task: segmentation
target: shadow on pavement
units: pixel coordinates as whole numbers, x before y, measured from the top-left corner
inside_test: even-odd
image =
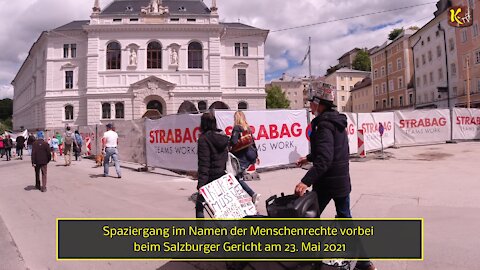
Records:
[[[89,177],[93,179],[99,178],[103,178],[105,176],[102,174],[89,174]]]
[[[23,189],[26,191],[38,190],[35,186],[31,185],[26,187]]]

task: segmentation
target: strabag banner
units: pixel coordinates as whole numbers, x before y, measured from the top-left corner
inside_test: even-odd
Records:
[[[146,148],[147,162],[148,166],[177,170],[188,171],[196,171],[198,166],[197,147],[197,141],[200,135],[200,121],[201,115],[182,114],[178,115],[167,116],[157,120],[145,119],[146,139]]]
[[[447,109],[442,110],[430,110],[408,111],[395,111],[395,144],[402,146],[403,145],[412,145],[426,143],[431,143],[444,142],[450,139],[451,134],[450,113],[451,112]]]
[[[349,142],[349,146],[350,154],[356,154],[358,151],[358,141],[357,120],[357,114],[353,113],[344,113],[347,117],[347,126],[346,130],[348,135]]]
[[[359,130],[363,129],[364,135],[365,150],[368,151],[380,150],[382,146],[381,142],[383,141],[383,147],[386,148],[394,145],[395,141],[394,118],[394,114],[390,112],[384,113],[358,113],[358,128]],[[380,122],[384,127],[384,132],[382,139],[379,132]]]
[[[242,187],[234,176],[230,174],[228,174],[200,188],[199,192],[203,197],[213,212],[215,218],[233,218],[237,219],[257,214],[256,208],[252,201],[252,199]]]
[[[309,152],[308,130],[307,115],[305,110],[277,110],[273,111],[245,111],[244,113],[249,124],[255,140],[258,151],[260,161],[259,168],[271,167],[295,163],[301,157],[305,157]],[[231,136],[234,123],[234,111],[216,111],[215,114],[217,121],[218,128],[224,130],[227,135]]]
[[[474,109],[456,108],[453,112],[453,140],[465,140],[480,139],[480,109]]]

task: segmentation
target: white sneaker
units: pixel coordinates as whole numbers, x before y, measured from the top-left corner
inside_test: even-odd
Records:
[[[259,199],[261,196],[261,194],[255,193],[252,197],[252,201],[254,205],[257,205],[259,201]]]

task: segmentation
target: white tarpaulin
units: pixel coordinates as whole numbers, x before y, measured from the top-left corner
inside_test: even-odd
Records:
[[[198,164],[197,151],[197,141],[200,134],[200,114],[196,115],[183,114],[181,115],[173,115],[164,117],[158,120],[145,119],[146,139],[146,148],[147,162],[148,166],[187,171],[197,171]]]
[[[458,140],[463,140],[480,139],[480,109],[474,109],[456,108],[453,112],[454,121],[453,122],[453,139]]]
[[[234,176],[230,174],[228,174],[200,188],[199,192],[204,198],[210,208],[214,213],[214,218],[234,218],[238,219],[246,216],[258,214],[256,208],[252,201],[252,199],[242,187]]]
[[[386,148],[394,145],[395,141],[394,128],[394,114],[391,112],[384,113],[358,113],[358,129],[363,129],[364,133],[365,149],[367,151],[379,150],[382,146],[381,142],[383,138],[383,148]],[[379,132],[380,122],[384,127],[384,132],[382,139]]]
[[[11,133],[7,131],[6,130],[3,136],[5,139],[5,136],[10,135],[11,138],[14,143],[16,139],[18,136],[22,136],[26,139],[24,140],[28,139],[29,133],[28,135],[28,130],[24,130],[23,132],[19,132]]]
[[[306,110],[273,110],[271,111],[248,111],[244,112],[253,133],[258,151],[260,162],[258,167],[263,168],[295,163],[301,157],[306,156],[309,152],[309,144],[307,136],[307,127],[308,129]],[[230,136],[233,128],[234,118],[234,111],[216,111],[215,114],[217,121],[218,127],[223,130]]]
[[[358,141],[357,120],[357,114],[353,113],[344,113],[347,117],[347,128],[346,128],[348,136],[349,142],[349,146],[350,154],[356,154],[358,151]]]
[[[443,110],[428,110],[406,111],[395,111],[395,144],[400,145],[409,145],[445,142],[450,139],[451,133],[450,112],[447,108]]]

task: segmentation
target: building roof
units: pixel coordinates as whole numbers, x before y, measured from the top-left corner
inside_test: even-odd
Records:
[[[353,49],[348,52],[347,52],[344,54],[339,58],[336,60],[339,60],[345,57],[346,56],[359,51],[362,49],[359,48],[355,48]]]
[[[337,69],[336,73],[370,73],[369,71],[365,71],[357,70],[346,68],[342,68],[338,70]]]
[[[362,88],[367,87],[372,85],[372,79],[369,77],[367,77],[362,80],[362,81],[355,84],[353,89],[350,91],[354,91]]]
[[[83,28],[83,26],[88,25],[90,21],[88,20],[82,20],[80,21],[73,21],[69,23],[54,29],[54,31],[61,31],[78,30],[82,30]]]
[[[409,29],[405,29],[392,41],[387,41],[383,44],[377,48],[372,50],[370,53],[370,55],[376,54],[377,53],[385,49],[399,40],[400,40],[404,37],[409,37],[414,34],[415,34],[416,30]]]
[[[168,7],[170,15],[209,15],[211,11],[205,4],[202,0],[168,0],[162,2],[162,5]],[[102,10],[101,15],[140,15],[142,7],[146,7],[150,4],[150,0],[114,0],[113,2]]]
[[[232,23],[222,22],[220,24],[228,28],[243,29],[258,29],[258,28],[241,23]]]

